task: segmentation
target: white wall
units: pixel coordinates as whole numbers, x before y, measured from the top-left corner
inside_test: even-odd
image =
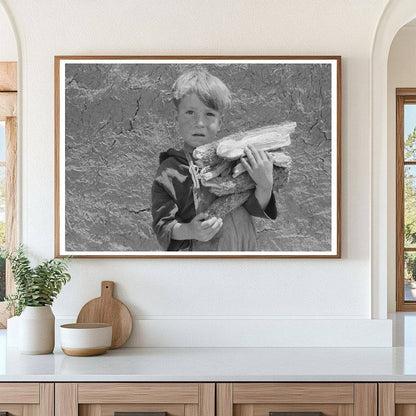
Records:
[[[16,41],[11,24],[10,20],[6,12],[3,7],[0,7],[0,61],[18,61],[18,54]]]
[[[396,185],[395,187],[396,168],[396,88],[416,87],[416,25],[411,26],[404,26],[396,35],[391,45],[388,63],[388,155],[387,163],[388,175],[388,190],[389,200],[388,211],[389,215],[388,234],[388,251],[389,255],[388,260],[388,306],[389,312],[394,312],[396,307],[395,301],[396,287],[396,270],[395,253],[396,247],[395,242],[396,238],[395,235],[396,229],[395,224],[396,218],[395,199]]]
[[[89,0],[40,0],[36,2],[21,0],[1,0],[10,10],[22,42],[21,101],[21,208],[22,212],[21,239],[36,257],[52,257],[54,252],[54,91],[53,55],[159,55],[188,54],[341,55],[343,59],[342,190],[342,259],[197,260],[93,259],[74,259],[71,266],[72,280],[55,303],[54,310],[59,319],[73,320],[84,303],[99,294],[100,280],[114,280],[117,285],[116,295],[126,303],[138,321],[131,345],[386,345],[390,342],[391,328],[388,322],[371,320],[370,197],[371,172],[370,123],[370,57],[373,34],[387,0],[315,0],[266,0],[255,2],[248,0],[213,0],[209,2],[183,0],[156,2],[149,0]],[[246,338],[240,337],[248,331],[253,336]],[[347,333],[352,324],[356,331]]]

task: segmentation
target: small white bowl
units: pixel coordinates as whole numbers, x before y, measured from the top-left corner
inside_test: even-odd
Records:
[[[65,354],[73,356],[90,356],[103,354],[111,347],[112,335],[112,327],[110,324],[102,323],[74,323],[70,324],[65,324],[60,326],[60,332],[61,348]]]

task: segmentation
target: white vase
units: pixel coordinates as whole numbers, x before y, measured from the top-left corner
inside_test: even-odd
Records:
[[[48,354],[53,352],[55,337],[54,331],[55,327],[55,318],[50,306],[27,306],[25,308],[20,316],[19,323],[19,352],[23,354]]]

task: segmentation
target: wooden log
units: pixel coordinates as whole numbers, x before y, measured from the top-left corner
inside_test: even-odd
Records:
[[[193,152],[193,156],[195,160],[195,164],[201,168],[209,166],[214,166],[220,163],[221,159],[217,155],[216,151],[219,141],[220,140],[215,141],[195,148]]]
[[[203,181],[208,181],[223,174],[223,173],[229,169],[231,170],[231,165],[229,161],[224,159],[217,164],[213,166],[207,166],[202,169],[201,169],[200,173],[201,179],[205,180]]]
[[[226,177],[218,177],[208,181],[201,180],[202,185],[208,188],[211,193],[218,196],[240,193],[255,188],[256,185],[247,172],[245,172],[234,179],[230,174]],[[273,169],[273,185],[274,189],[278,189],[287,183],[289,175],[289,171],[287,168],[275,167]]]
[[[193,151],[193,155],[196,165],[202,168],[208,166],[213,166],[219,164],[222,158],[230,160],[235,160],[244,155],[244,150],[247,145],[251,144],[259,150],[275,150],[290,144],[290,135],[294,130],[296,126],[296,122],[284,122],[280,124],[262,127],[243,132],[238,132],[215,141],[198,147]]]
[[[228,195],[223,196],[216,199],[210,206],[206,212],[211,217],[223,218],[229,213],[240,206],[244,204],[248,199],[253,191],[245,191],[245,192]]]
[[[282,167],[287,168],[290,170],[292,166],[292,160],[290,156],[286,154],[281,151],[277,151],[273,152],[268,152],[272,160],[274,166]],[[245,167],[241,164],[243,163],[239,163],[233,168],[232,172],[232,176],[235,178],[246,171]],[[205,178],[208,180],[210,179]]]
[[[296,124],[295,122],[285,122],[277,125],[268,126],[259,128],[242,133],[237,134],[221,140],[218,144],[216,152],[219,157],[231,160],[236,160],[245,155],[245,148],[249,145],[251,145],[258,150],[266,150],[264,151],[275,150],[290,145],[290,135],[295,130]]]

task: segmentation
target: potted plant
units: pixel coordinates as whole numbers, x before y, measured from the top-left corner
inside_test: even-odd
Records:
[[[54,348],[54,339],[55,319],[51,307],[53,302],[65,284],[70,280],[67,264],[68,258],[47,260],[34,267],[30,263],[22,244],[15,251],[0,250],[0,257],[9,259],[16,287],[16,293],[5,297],[9,309],[13,309],[15,315],[20,316],[19,321],[20,332],[19,339],[19,349],[21,353],[30,354],[44,354],[51,353]]]

